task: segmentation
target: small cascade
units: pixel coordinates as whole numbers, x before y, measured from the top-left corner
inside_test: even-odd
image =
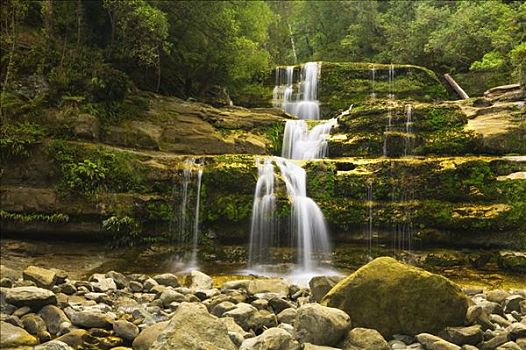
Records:
[[[404,155],[406,156],[411,153],[413,144],[413,139],[414,137],[412,125],[413,125],[412,118],[412,106],[413,105],[410,104],[406,105],[406,113],[405,134],[406,132],[405,138],[405,142]]]
[[[377,95],[375,91],[376,73],[376,68],[372,67],[370,71],[371,85],[371,92],[370,97],[374,99],[375,97],[376,99]]]
[[[391,103],[393,99],[394,101],[395,96],[393,92],[394,91],[393,84],[395,73],[395,69],[393,64],[392,63],[389,67],[388,74],[388,84],[389,88],[388,100],[389,98],[388,105],[388,109],[387,113],[388,121],[386,128],[386,132],[387,132],[391,131],[392,125],[392,107]],[[384,134],[383,157],[387,157],[388,153],[387,140],[387,138]]]
[[[254,197],[252,213],[249,252],[249,266],[254,266],[264,264],[270,262],[270,249],[273,245],[275,236],[277,232],[277,219],[275,215],[276,205],[276,198],[274,192],[274,181],[275,177],[274,168],[271,157],[263,160],[257,158],[258,177]]]
[[[322,123],[318,124],[309,131],[307,123],[303,120],[290,120],[286,122],[282,151],[282,157],[290,159],[307,160],[325,158],[328,154],[328,150],[327,139],[333,126],[337,125],[337,120],[334,118]]]
[[[297,88],[295,90],[294,81],[294,66],[278,67],[276,70],[276,85],[273,91],[273,102],[274,106],[279,107],[291,114],[297,116],[301,119],[313,119],[318,120],[320,116],[319,102],[317,99],[318,81],[320,72],[321,62],[309,62],[301,66],[301,74]]]
[[[278,178],[284,182],[291,207],[290,227],[291,231],[291,248],[295,248],[297,252],[297,263],[301,272],[311,272],[317,268],[319,261],[328,259],[330,255],[330,246],[328,233],[323,215],[319,207],[306,193],[306,171],[291,161],[280,157],[266,158],[264,161],[258,160],[258,179],[256,187],[252,216],[251,231],[249,249],[249,266],[253,268],[272,262],[270,256],[270,248],[280,244],[277,218],[275,214],[276,208],[276,199],[275,190],[278,186]],[[280,176],[276,175],[274,163],[279,167]]]
[[[177,234],[175,238],[177,243],[182,245],[191,244],[192,248],[191,256],[188,263],[192,268],[197,266],[198,243],[199,233],[199,223],[200,203],[201,187],[203,171],[203,165],[192,158],[185,161],[180,191],[180,205],[178,209],[179,215],[179,222]],[[195,196],[195,206],[190,206],[189,203],[193,196]],[[193,214],[193,217],[188,216]]]

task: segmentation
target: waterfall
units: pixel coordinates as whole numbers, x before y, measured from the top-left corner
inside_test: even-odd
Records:
[[[282,108],[288,113],[297,116],[301,119],[319,119],[320,115],[319,102],[317,99],[318,81],[321,66],[321,62],[309,62],[301,66],[301,74],[299,84],[296,90],[294,84],[294,66],[278,67],[276,70],[276,85],[273,91],[273,102],[274,106]]]
[[[252,216],[249,250],[249,266],[254,267],[271,262],[270,255],[270,249],[278,242],[277,218],[275,214],[276,204],[275,187],[277,187],[277,179],[281,179],[284,183],[291,206],[290,226],[291,232],[291,248],[296,248],[297,254],[297,263],[301,272],[312,272],[318,265],[318,261],[327,259],[330,255],[330,246],[328,233],[322,212],[315,202],[306,195],[306,171],[288,159],[277,157],[273,157],[263,160],[257,160],[258,172],[258,179],[255,192]],[[281,177],[275,171],[274,162],[279,169]]]
[[[274,237],[277,232],[277,223],[275,214],[276,206],[276,198],[274,192],[274,168],[271,157],[264,160],[257,159],[258,177],[254,197],[252,213],[249,252],[249,266],[254,266],[270,262],[270,248],[272,247]]]
[[[191,257],[189,261],[189,266],[195,268],[197,265],[198,240],[199,236],[199,225],[200,203],[201,187],[203,171],[203,165],[192,158],[185,161],[185,166],[183,170],[183,178],[181,183],[179,215],[179,225],[177,237],[177,243],[182,244],[192,244]],[[188,218],[188,214],[192,212],[192,208],[189,207],[190,196],[194,181],[195,176],[195,207],[193,207],[193,220]]]
[[[393,64],[390,64],[388,72],[388,90],[389,88],[388,98],[390,101],[388,102],[388,112],[387,110],[388,123],[386,127],[386,132],[391,131],[392,125],[392,107],[390,103],[391,99],[392,101],[395,97],[395,96],[393,92],[393,84],[395,73],[395,69]],[[388,156],[387,137],[388,136],[384,134],[383,156],[386,157]]]
[[[406,134],[404,139],[405,139],[404,155],[406,156],[411,153],[413,144],[413,134],[412,123],[413,125],[412,118],[412,106],[413,105],[410,104],[406,105],[406,117],[405,130]]]
[[[334,118],[315,126],[310,131],[305,120],[290,120],[286,122],[282,151],[282,157],[290,159],[297,159],[301,160],[318,159],[326,157],[328,152],[327,137],[328,137],[333,126],[337,125],[337,120]]]
[[[376,72],[376,68],[372,67],[374,68],[371,68],[371,74],[370,72],[371,80],[371,92],[370,97],[374,99],[375,98],[376,98],[375,88]]]

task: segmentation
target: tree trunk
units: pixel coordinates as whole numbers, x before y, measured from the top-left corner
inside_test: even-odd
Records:
[[[446,80],[457,93],[461,99],[469,99],[469,97],[467,94],[449,74],[444,74],[444,77]]]

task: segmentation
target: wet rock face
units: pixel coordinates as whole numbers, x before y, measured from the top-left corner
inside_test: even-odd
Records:
[[[377,329],[383,336],[391,336],[395,334],[404,334],[415,335],[422,332],[437,331],[447,326],[463,325],[468,305],[467,299],[458,286],[441,276],[432,274],[420,269],[400,263],[391,258],[384,257],[375,259],[336,285],[323,299],[322,303],[328,306],[340,308],[350,314],[354,326]]]

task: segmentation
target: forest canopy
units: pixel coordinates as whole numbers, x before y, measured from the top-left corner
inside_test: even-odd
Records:
[[[107,104],[122,101],[131,86],[185,98],[202,96],[215,86],[226,87],[230,93],[255,87],[264,80],[274,66],[317,60],[415,64],[427,67],[441,73],[493,72],[506,82],[518,81],[526,61],[526,3],[518,1],[211,1],[101,0],[39,1],[5,0],[1,9],[2,53],[1,83],[3,107],[18,103],[28,78],[33,81],[32,86],[43,87],[24,96],[37,104],[44,100],[51,104],[78,97],[94,104],[103,100]]]

